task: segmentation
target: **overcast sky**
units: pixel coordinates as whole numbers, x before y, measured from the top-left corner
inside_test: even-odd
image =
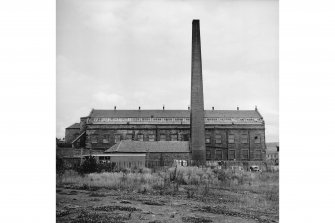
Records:
[[[156,0],[130,1],[122,0],[57,0],[57,137],[64,137],[65,128],[76,122],[82,117],[88,115],[91,109],[113,109],[115,105],[119,109],[138,109],[138,105],[143,109],[162,109],[163,103],[166,109],[186,109],[190,104],[192,19],[200,19],[203,71],[205,109],[234,109],[238,106],[243,110],[254,109],[256,104],[266,122],[266,141],[279,141],[278,121],[279,117],[279,40],[279,17],[277,0],[212,0],[208,1]]]

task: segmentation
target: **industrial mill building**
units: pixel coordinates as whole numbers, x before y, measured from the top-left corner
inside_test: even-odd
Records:
[[[150,162],[160,165],[170,165],[174,159],[193,161],[203,164],[207,161],[226,161],[230,160],[245,161],[264,161],[266,148],[265,139],[265,123],[262,116],[256,107],[251,110],[215,110],[213,106],[212,110],[204,110],[200,33],[200,27],[199,20],[193,20],[192,37],[192,62],[191,107],[184,110],[167,110],[163,107],[159,110],[146,110],[139,108],[135,110],[120,110],[116,108],[108,110],[92,109],[88,116],[80,118],[80,123],[76,123],[66,128],[65,139],[66,143],[70,143],[77,148],[84,148],[99,151],[103,154],[120,152],[117,148],[121,145],[124,151],[137,153],[147,154],[147,152],[161,154],[150,158]],[[175,151],[180,147],[184,151]]]

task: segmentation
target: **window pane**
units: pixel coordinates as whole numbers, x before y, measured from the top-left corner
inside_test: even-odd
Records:
[[[222,135],[215,135],[215,143],[217,144],[221,144],[222,143],[221,136]]]
[[[170,134],[171,140],[172,141],[177,141],[177,135],[175,134],[171,135]]]
[[[210,136],[206,136],[205,142],[208,144],[212,143],[211,142],[211,140]]]
[[[211,157],[211,151],[210,150],[206,150],[206,159],[209,159],[210,161]]]
[[[261,140],[259,135],[256,135],[254,139],[256,140],[253,142],[258,144],[261,143]]]
[[[244,143],[248,143],[248,135],[244,134],[241,136],[241,142]]]
[[[150,136],[149,134],[149,141],[155,141],[155,135],[151,134]]]
[[[216,160],[222,160],[222,150],[216,150]]]
[[[234,139],[234,135],[229,135],[228,138],[228,143],[234,143],[235,142]]]
[[[98,139],[96,135],[92,135],[91,138],[91,142],[94,143],[98,143]]]
[[[230,157],[227,157],[231,160],[235,159],[235,150],[229,150],[229,154],[227,155]]]
[[[245,160],[248,160],[249,158],[249,151],[247,150],[242,150],[241,153],[242,158],[241,156],[241,158]]]
[[[143,134],[138,134],[138,135],[137,138],[138,136],[138,141],[143,141]]]
[[[103,142],[104,143],[109,143],[109,135],[104,135]]]
[[[116,143],[120,142],[121,138],[121,136],[120,135],[116,135],[114,136],[115,140],[115,144]]]
[[[166,141],[166,135],[162,134],[161,136],[160,134],[160,141]]]

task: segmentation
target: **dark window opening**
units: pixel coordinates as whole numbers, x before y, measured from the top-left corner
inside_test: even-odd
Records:
[[[96,135],[92,135],[91,138],[91,142],[94,143],[98,143],[98,136]]]
[[[231,134],[231,135],[228,136],[228,143],[232,143],[230,144],[235,143],[235,136]]]
[[[223,151],[221,150],[216,150],[215,152],[216,156],[216,160],[222,160]]]
[[[160,141],[166,141],[166,135],[162,134],[161,136],[160,134]]]
[[[250,159],[249,158],[249,150],[241,150],[241,159],[246,160]]]
[[[137,139],[138,137],[138,141],[143,141],[143,137],[144,139],[143,134],[138,134]]]
[[[217,144],[221,144],[222,142],[221,135],[216,135],[215,138],[215,143]]]
[[[151,134],[150,136],[149,134],[149,141],[155,141],[155,135]]]
[[[114,142],[117,143],[121,141],[121,135],[115,135],[114,138]]]
[[[234,160],[236,158],[235,155],[235,150],[229,150],[228,157],[229,160]]]
[[[171,141],[177,141],[178,139],[178,138],[176,134],[172,134],[171,136],[170,134]]]
[[[104,134],[103,143],[109,143],[109,135],[106,134],[105,136]]]
[[[209,160],[211,159],[211,151],[210,150],[206,150],[206,159]]]
[[[211,142],[211,137],[208,135],[206,135],[205,142],[206,144],[210,144]]]
[[[257,136],[255,136],[254,140],[255,139],[254,143],[258,143],[257,144],[261,143],[261,139],[259,135]]]
[[[244,143],[248,143],[248,135],[247,134],[243,134],[241,137],[241,142]]]

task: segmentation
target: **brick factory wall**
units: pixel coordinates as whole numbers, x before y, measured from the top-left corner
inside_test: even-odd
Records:
[[[207,138],[209,137],[210,143],[206,142],[207,160],[219,160],[217,154],[222,154],[222,160],[230,160],[233,158],[229,154],[229,150],[232,154],[233,150],[235,153],[235,160],[265,160],[265,129],[247,129],[243,128],[239,129],[237,128],[235,129],[206,129],[206,134]],[[229,135],[234,136],[234,143],[229,143],[228,139]],[[221,136],[221,143],[217,143],[216,136]],[[260,143],[255,143],[255,138],[256,136],[260,138]],[[255,156],[257,151],[260,156],[259,159]],[[247,141],[242,141],[244,134]],[[247,157],[243,156],[242,157],[242,153],[247,154]]]
[[[265,151],[265,131],[264,126],[254,125],[236,126],[238,125],[227,125],[225,126],[206,126],[206,135],[210,137],[210,143],[206,143],[206,151],[210,151],[210,158],[206,160],[218,160],[217,154],[222,154],[222,160],[228,160],[232,157],[229,156],[229,150],[235,152],[235,160],[265,160],[266,156]],[[188,141],[190,131],[189,126],[171,125],[167,126],[147,125],[87,125],[86,136],[87,134],[86,148],[99,149],[107,149],[115,144],[115,135],[120,135],[122,140],[127,139],[127,135],[131,136],[132,140],[138,140],[138,135],[143,134],[143,141],[149,141],[149,135],[154,134],[156,141],[160,139],[161,135],[165,134],[167,142],[171,140],[171,135],[177,135],[179,141]],[[234,135],[234,143],[229,143],[228,140],[229,135]],[[221,136],[221,143],[217,143],[215,138],[216,134]],[[242,135],[247,135],[247,143],[242,143]],[[97,137],[97,143],[92,143],[92,138],[93,136]],[[108,135],[109,140],[105,142],[103,141],[104,135]],[[260,139],[260,143],[255,143],[255,138],[257,135]],[[243,159],[242,153],[247,155],[246,159]],[[257,153],[260,158],[261,159],[257,159]]]
[[[189,137],[189,128],[185,127],[175,126],[159,127],[159,128],[154,125],[95,125],[93,126],[88,126],[86,132],[87,138],[86,143],[86,147],[94,149],[102,148],[107,149],[115,144],[115,135],[120,135],[122,141],[123,140],[127,139],[127,135],[131,136],[133,140],[138,140],[138,135],[143,135],[143,141],[149,141],[149,135],[155,135],[155,141],[160,140],[160,135],[166,135],[166,140],[169,141],[171,140],[171,135],[177,135],[179,141],[188,141]],[[109,141],[104,143],[103,139],[105,134],[109,136]],[[92,140],[95,137],[97,137],[97,143],[93,143]]]

